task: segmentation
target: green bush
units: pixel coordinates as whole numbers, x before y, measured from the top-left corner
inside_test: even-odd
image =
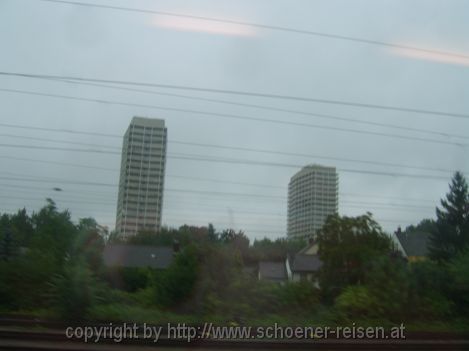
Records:
[[[454,303],[448,298],[450,290],[453,285],[453,279],[449,273],[446,265],[441,265],[428,260],[426,261],[413,263],[410,265],[411,293],[409,307],[409,311],[420,318],[431,319],[439,319],[449,317],[454,311]]]
[[[90,308],[102,299],[102,288],[95,278],[86,264],[82,261],[77,261],[73,262],[67,262],[62,273],[55,275],[50,282],[50,289],[49,300],[52,306],[57,312],[59,317],[68,321],[79,321],[85,319],[89,308]]]
[[[175,259],[168,269],[154,276],[154,280],[152,284],[155,292],[155,296],[154,305],[165,307],[170,307],[182,302],[188,298],[193,292],[198,276],[198,261],[197,252],[194,247],[188,247],[177,255]]]
[[[359,286],[349,286],[344,289],[342,293],[338,296],[336,300],[335,305],[338,311],[348,318],[353,318],[358,316],[365,317],[371,317],[375,316],[379,312],[375,309],[377,308],[377,303],[376,299],[370,292],[368,287],[364,286]]]
[[[296,283],[288,283],[284,285],[280,286],[279,293],[278,297],[281,305],[284,311],[295,311],[310,312],[316,309],[319,304],[319,290],[315,287],[313,283],[309,282],[300,282]]]
[[[454,259],[450,262],[449,267],[449,273],[452,279],[453,285],[451,286],[450,295],[452,299],[455,303],[459,314],[464,317],[469,315],[469,249],[460,254]]]

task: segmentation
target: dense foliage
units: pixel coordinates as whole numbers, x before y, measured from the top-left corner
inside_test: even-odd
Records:
[[[432,238],[431,255],[433,259],[447,261],[464,251],[469,246],[469,194],[467,182],[462,173],[456,172],[450,185],[450,190],[445,199],[441,200],[441,208],[436,209],[437,220],[436,224],[436,228],[432,233]]]
[[[177,229],[163,227],[159,233],[142,232],[128,240],[128,244],[164,246],[177,245],[179,250],[168,269],[105,267],[102,261],[102,253],[105,243],[125,243],[114,234],[108,235],[92,218],[85,218],[74,224],[68,211],[59,211],[51,200],[38,212],[30,215],[23,209],[14,214],[0,216],[0,311],[33,313],[74,321],[83,319],[163,322],[174,320],[195,322],[208,320],[223,323],[234,321],[241,323],[325,323],[385,321],[399,323],[461,322],[469,316],[469,247],[468,236],[469,200],[466,179],[458,172],[450,183],[450,191],[437,210],[437,221],[426,220],[405,229],[406,236],[425,232],[431,234],[431,256],[425,260],[408,263],[389,235],[383,232],[370,213],[356,217],[330,216],[317,236],[318,252],[322,265],[318,282],[288,282],[281,284],[258,280],[255,270],[260,260],[283,261],[306,245],[305,241],[281,239],[273,241],[267,238],[250,243],[246,234],[229,229],[218,232],[211,224],[206,227],[183,226]]]

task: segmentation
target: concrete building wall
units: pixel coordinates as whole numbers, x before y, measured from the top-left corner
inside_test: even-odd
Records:
[[[326,167],[318,165],[310,165],[305,167],[292,177],[289,184],[288,195],[288,214],[287,233],[289,237],[314,237],[318,231],[323,225],[328,216],[338,212],[338,176],[335,167]]]
[[[116,232],[123,237],[131,236],[142,230],[156,231],[160,230],[162,219],[163,195],[166,158],[167,131],[164,120],[139,117],[134,117],[131,122],[124,136],[122,152],[118,197],[116,224]]]

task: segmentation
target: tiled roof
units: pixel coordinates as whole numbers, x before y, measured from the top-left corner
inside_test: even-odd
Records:
[[[106,266],[131,267],[148,267],[160,269],[167,268],[171,263],[173,259],[173,249],[169,247],[141,246],[135,245],[108,245],[104,248],[103,255],[103,261]]]
[[[429,243],[430,233],[426,232],[417,232],[409,233],[401,232],[395,234],[407,256],[428,256],[428,249]]]
[[[316,272],[320,269],[322,265],[322,261],[320,260],[318,255],[310,255],[298,253],[294,257],[292,268],[293,273],[294,272]]]
[[[284,262],[262,261],[259,264],[259,270],[260,278],[262,279],[280,281],[287,279],[287,274],[285,264]]]

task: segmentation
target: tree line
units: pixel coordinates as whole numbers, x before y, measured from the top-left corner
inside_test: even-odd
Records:
[[[429,323],[468,325],[469,305],[469,197],[467,181],[458,171],[451,180],[449,191],[436,209],[436,220],[426,219],[404,230],[408,236],[420,231],[430,232],[429,257],[425,260],[411,263],[406,260],[389,234],[385,233],[370,213],[355,217],[330,216],[318,234],[319,256],[323,264],[317,276],[319,286],[311,282],[277,284],[258,280],[252,269],[261,260],[281,261],[299,251],[306,244],[303,240],[271,239],[256,240],[251,243],[245,233],[229,229],[218,231],[211,224],[206,227],[182,226],[178,228],[162,228],[158,233],[142,232],[126,241],[113,234],[106,236],[93,218],[85,218],[74,224],[68,211],[59,211],[51,199],[41,210],[30,215],[23,209],[12,215],[3,214],[0,218],[0,312],[34,314],[67,320],[134,321],[159,322],[182,319],[195,323],[208,320],[223,323],[234,321],[241,323],[330,323],[359,322],[365,323],[406,322],[430,328]],[[106,267],[101,259],[105,242],[112,243],[125,243],[137,245],[171,246],[176,240],[181,248],[168,269]]]

